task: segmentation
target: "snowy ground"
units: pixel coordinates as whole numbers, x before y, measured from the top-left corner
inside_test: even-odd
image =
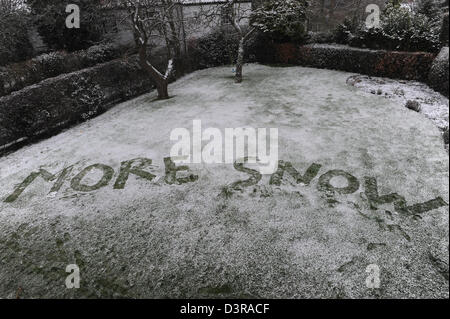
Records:
[[[0,159],[0,198],[4,201],[33,172],[44,169],[54,174],[69,166],[74,166],[58,192],[49,193],[56,180],[48,182],[38,176],[14,202],[0,202],[0,297],[235,297],[299,298],[306,297],[341,298],[435,297],[448,298],[448,247],[449,243],[448,204],[420,214],[406,214],[394,209],[393,205],[380,205],[377,210],[369,205],[363,176],[377,178],[379,196],[396,192],[405,197],[409,205],[426,202],[439,197],[449,203],[449,159],[438,128],[422,115],[399,106],[397,101],[347,85],[346,81],[353,73],[297,67],[281,68],[251,65],[245,68],[245,82],[241,85],[234,84],[230,66],[196,72],[172,84],[170,88],[173,99],[156,102],[152,93],[119,105],[102,115],[49,139],[27,147]],[[192,128],[192,119],[201,119],[205,127],[279,127],[280,159],[290,162],[302,175],[313,162],[323,166],[309,186],[296,183],[286,172],[280,186],[268,185],[269,177],[264,176],[258,185],[224,195],[225,186],[249,176],[228,165],[190,165],[191,173],[198,175],[199,180],[179,185],[168,185],[164,179],[164,158],[170,155],[169,133],[175,128]],[[84,168],[97,162],[114,168],[114,176],[107,186],[91,191],[74,191],[71,179]],[[318,190],[318,180],[323,174],[334,169],[343,170],[356,177],[360,184],[356,192],[346,195]],[[144,169],[157,176],[151,181],[131,175],[123,189],[113,189],[121,162],[139,157],[153,159],[153,164]],[[66,269],[67,264],[78,264],[81,272],[81,288],[75,290],[65,289]],[[380,267],[381,285],[380,289],[368,289],[366,267],[372,263]],[[94,184],[100,177],[92,172],[82,182]],[[336,187],[344,187],[346,182],[337,177],[329,182]]]
[[[372,77],[364,75],[358,75],[348,78],[348,83],[369,93],[383,96],[388,99],[392,100],[397,104],[404,107],[408,101],[416,101],[421,105],[420,113],[432,121],[442,130],[448,129],[449,125],[449,101],[446,97],[430,88],[426,85],[422,83],[414,81],[396,80],[386,78]]]

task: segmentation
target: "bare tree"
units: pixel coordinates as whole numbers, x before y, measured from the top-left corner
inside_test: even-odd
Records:
[[[125,5],[128,11],[137,49],[139,54],[139,62],[141,66],[152,78],[157,88],[159,99],[169,99],[168,86],[170,77],[175,73],[180,76],[183,72],[184,66],[182,62],[182,55],[186,50],[186,30],[192,17],[184,17],[182,8],[183,4],[180,0],[109,0],[110,4],[115,5],[120,4]],[[238,35],[238,48],[236,66],[236,83],[242,83],[245,48],[246,43],[256,28],[247,29],[243,27],[244,21],[250,19],[252,9],[241,7],[242,3],[238,0],[225,0],[223,4],[198,4],[199,10],[196,18],[200,23],[202,28],[207,28],[216,25],[226,19]],[[166,47],[169,62],[165,71],[161,71],[152,63],[151,55],[155,48],[159,48]],[[151,41],[158,37],[158,44],[154,45]],[[224,16],[224,12],[230,13]]]
[[[168,88],[169,79],[176,69],[181,69],[181,46],[180,31],[182,27],[182,20],[180,16],[179,5],[179,1],[167,0],[126,0],[125,4],[127,6],[134,34],[135,42],[138,50],[140,66],[150,75],[156,86],[159,99],[169,99]],[[169,58],[169,61],[165,72],[159,71],[155,65],[150,61],[149,56],[150,37],[156,34],[162,38],[165,44]]]
[[[228,5],[232,8],[231,10],[230,21],[239,36],[239,42],[237,58],[236,63],[236,80],[235,78],[236,83],[242,83],[242,70],[244,63],[245,45],[249,38],[257,29],[250,25],[250,30],[244,32],[240,24],[240,22],[243,17],[239,15],[239,11],[233,9],[237,0],[229,0]],[[244,17],[249,19],[251,17]]]
[[[224,0],[223,4],[215,5],[206,10],[202,10],[199,14],[199,16],[205,26],[217,27],[227,20],[237,35],[238,43],[237,56],[235,68],[235,82],[240,84],[243,80],[243,70],[245,51],[245,45],[252,35],[256,30],[256,28],[252,26],[250,22],[252,14],[257,7],[260,1],[253,1],[249,7],[248,3],[244,4],[238,0]],[[250,27],[245,27],[246,24]]]
[[[247,16],[241,12],[235,8],[237,0],[228,0],[226,4],[229,12],[230,12],[229,17],[231,23],[233,27],[238,34],[239,38],[238,52],[237,55],[236,66],[235,83],[241,83],[243,79],[243,69],[245,50],[245,45],[251,36],[256,30],[252,25],[249,30],[245,32],[244,31],[241,25],[241,20],[245,18],[250,20],[250,16]]]

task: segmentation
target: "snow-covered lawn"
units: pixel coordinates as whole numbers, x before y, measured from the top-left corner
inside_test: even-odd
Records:
[[[171,100],[156,101],[154,92],[117,106],[100,116],[49,139],[27,147],[0,159],[0,297],[114,297],[342,297],[448,297],[448,204],[419,214],[407,214],[396,211],[390,203],[371,210],[364,176],[377,179],[379,196],[394,193],[404,196],[409,206],[441,197],[447,203],[449,198],[449,159],[438,127],[421,114],[410,111],[396,101],[348,85],[346,81],[353,73],[297,67],[279,68],[256,65],[245,66],[245,79],[241,86],[234,84],[230,67],[203,70],[185,77],[170,86]],[[176,128],[192,128],[192,119],[201,119],[204,127],[275,127],[279,129],[279,158],[288,161],[302,174],[313,162],[322,166],[310,185],[297,184],[286,172],[280,186],[269,185],[269,176],[264,176],[258,185],[224,195],[225,186],[249,176],[235,170],[232,165],[189,165],[192,174],[198,175],[198,180],[180,185],[168,185],[164,179],[164,160],[171,152],[170,131]],[[114,176],[107,186],[94,191],[75,191],[69,181],[84,168],[98,162],[114,169]],[[318,188],[318,179],[330,170],[342,170],[357,178],[360,188],[352,194],[329,193]],[[131,175],[123,189],[113,189],[121,163],[135,158],[152,158],[153,164],[144,169],[157,176],[151,181]],[[42,168],[55,175],[70,166],[74,166],[58,192],[49,193],[56,180],[48,182],[38,176],[14,202],[3,202],[26,177]],[[67,264],[77,264],[81,271],[81,289],[65,289],[66,268]],[[375,263],[381,270],[381,289],[368,289],[366,267]],[[92,172],[82,182],[94,184],[101,177]],[[344,187],[346,182],[338,178],[330,181],[335,187]]]
[[[364,90],[366,92],[373,94],[381,95],[388,99],[394,100],[396,104],[403,106],[409,101],[417,101],[420,106],[420,112],[426,117],[431,120],[442,130],[448,129],[449,125],[449,101],[446,97],[430,88],[426,85],[422,83],[414,81],[397,80],[375,77],[371,77],[363,75],[357,75],[349,78],[347,82],[351,85]]]

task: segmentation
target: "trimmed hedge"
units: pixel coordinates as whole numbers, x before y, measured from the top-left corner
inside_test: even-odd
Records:
[[[428,84],[435,90],[439,92],[449,98],[449,47],[444,47],[436,58],[431,68],[428,79]]]
[[[45,79],[57,76],[62,74],[69,73],[93,66],[97,64],[106,62],[120,57],[126,52],[126,48],[109,45],[97,45],[89,48],[89,49],[72,53],[61,51],[41,55],[25,62],[13,64],[0,69],[0,96],[6,95],[12,92],[17,91],[25,87],[39,82]]]
[[[149,91],[154,86],[147,75],[142,71],[138,64],[137,57],[133,56],[128,61],[122,60],[114,60],[94,67],[48,79],[34,85],[0,98],[0,153],[24,140],[54,133],[74,123],[79,122],[103,112],[113,105]]]
[[[359,73],[368,75],[409,80],[427,81],[429,71],[433,62],[435,55],[431,53],[419,52],[401,52],[378,50],[372,50],[355,48],[342,45],[316,44],[298,46],[287,42],[286,44],[272,44],[273,55],[271,63],[290,64],[319,68],[334,69],[343,71]]]

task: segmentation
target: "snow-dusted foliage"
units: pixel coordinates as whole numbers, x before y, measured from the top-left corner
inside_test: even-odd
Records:
[[[308,4],[307,0],[269,0],[262,4],[253,14],[253,25],[262,32],[272,35],[274,39],[277,39],[282,41],[289,40],[302,40],[306,34],[306,27],[305,23]]]
[[[191,55],[196,57],[195,60],[196,64],[201,69],[225,65],[230,65],[236,63],[239,42],[238,35],[234,32],[230,32],[230,28],[219,28],[199,39],[194,39],[189,42],[189,51]]]
[[[449,47],[443,47],[441,51],[434,61],[429,73],[428,82],[431,87],[437,91],[448,97],[449,95]]]
[[[188,51],[191,58],[191,66],[195,69],[202,69],[226,65],[231,65],[236,63],[237,59],[239,43],[239,35],[235,32],[233,32],[232,27],[227,26],[215,29],[210,33],[198,39],[193,39],[188,42]],[[270,49],[265,41],[268,40],[258,33],[244,44],[244,60],[246,63],[261,62],[266,62],[261,58],[258,60],[260,54],[256,53],[270,53]],[[247,32],[248,28],[244,28],[243,32]]]
[[[59,51],[43,54],[30,60],[23,62],[9,65],[3,68],[0,67],[0,96],[5,95],[41,81],[48,78],[57,76],[61,74],[73,72],[115,59],[123,55],[127,48],[111,45],[101,44],[90,47],[89,49],[70,53],[63,51]]]
[[[2,0],[0,3],[0,66],[26,59],[33,55],[33,50],[28,37],[27,29],[30,21],[27,15],[17,5],[17,1],[11,0]]]
[[[377,27],[366,28],[365,25],[360,25],[351,20],[347,19],[344,23],[338,26],[335,32],[335,36],[338,43],[349,44],[353,46],[402,51],[418,51],[437,52],[440,47],[440,18],[431,18],[429,12],[421,7],[400,6],[393,2],[389,2],[380,17],[380,25]]]
[[[73,0],[69,2],[78,5],[82,13],[80,15],[80,28],[70,28],[64,27],[67,16],[66,7],[69,1],[53,0],[26,0],[26,4],[31,13],[30,15],[40,35],[48,47],[53,50],[66,50],[71,52],[79,50],[86,49],[94,44],[103,40],[102,28],[108,19],[105,15],[106,11],[101,9],[104,2],[103,0]]]
[[[429,18],[428,16],[417,11],[412,11],[404,7],[398,7],[388,4],[384,13],[381,17],[381,28],[383,37],[395,43],[398,49],[413,50],[421,50],[436,51],[439,47],[439,26],[434,19]]]
[[[428,17],[429,19],[434,20],[440,20],[440,16],[439,11],[440,13],[440,8],[439,1],[437,0],[420,0],[416,2],[415,11]]]

